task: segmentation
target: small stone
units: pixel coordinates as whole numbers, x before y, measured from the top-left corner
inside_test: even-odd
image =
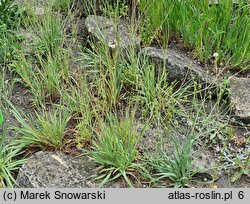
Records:
[[[42,7],[36,7],[35,9],[35,13],[34,14],[38,16],[40,16],[44,15],[44,8]]]
[[[248,124],[250,123],[250,78],[233,77],[231,78],[230,79],[230,85],[231,93],[230,98],[233,105],[233,108],[235,113],[235,117],[236,119]]]
[[[213,57],[217,58],[219,55],[218,53],[213,53]]]

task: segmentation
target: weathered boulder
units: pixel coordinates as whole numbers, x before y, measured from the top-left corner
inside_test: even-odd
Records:
[[[198,65],[184,55],[180,53],[178,53],[171,49],[164,50],[151,47],[147,47],[142,50],[149,58],[149,59],[155,63],[156,69],[157,74],[159,71],[165,63],[166,69],[168,73],[167,77],[169,81],[182,81],[186,79],[190,80],[191,77],[193,77],[201,82],[210,84],[211,83],[215,83],[216,81],[216,77],[212,75],[210,75]]]
[[[131,47],[136,47],[140,45],[140,39],[136,35],[131,32],[130,31],[127,25],[124,21],[120,20],[117,21],[109,19],[104,17],[92,15],[91,15],[86,18],[86,22],[85,22],[89,33],[102,42],[103,40],[107,43],[108,47],[112,49],[121,48],[125,50]]]
[[[20,169],[17,178],[17,183],[18,187],[25,188],[97,188],[102,180],[94,180],[95,175],[97,177],[96,164],[83,158],[71,156],[61,152],[54,152],[42,151],[36,153],[30,157],[24,165]],[[106,188],[118,188],[125,187],[123,182],[118,179],[107,183],[103,186]]]
[[[230,98],[233,105],[235,116],[236,119],[240,120],[245,123],[250,123],[250,78],[249,78],[234,77],[230,78],[230,87],[231,93]]]
[[[94,187],[95,185],[90,182],[89,178],[93,172],[93,164],[87,161],[84,161],[83,158],[78,158],[58,152],[38,152],[29,158],[27,162],[23,165],[19,172],[17,179],[17,183],[19,187],[26,188],[55,188],[53,187],[62,188],[81,188]]]

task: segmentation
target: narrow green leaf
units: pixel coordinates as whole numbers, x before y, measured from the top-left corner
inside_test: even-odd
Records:
[[[3,122],[3,118],[1,110],[0,111],[0,126]]]

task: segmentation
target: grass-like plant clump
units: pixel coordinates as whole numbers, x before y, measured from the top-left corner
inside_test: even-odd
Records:
[[[0,111],[0,127],[3,126],[2,128],[2,132],[0,135],[0,188],[12,187],[16,184],[14,176],[14,172],[15,174],[24,162],[26,160],[24,159],[17,159],[17,155],[18,157],[22,152],[22,146],[18,144],[14,141],[8,143],[7,141],[8,137],[7,138],[6,133],[7,127],[6,129],[6,124],[3,124],[4,120],[3,121],[3,116],[1,110]]]
[[[17,146],[17,144],[12,143],[6,144],[5,140],[4,142],[5,137],[2,135],[1,134],[0,143],[0,188],[12,187],[16,184],[14,175],[22,165],[25,161],[25,159],[17,159],[17,155],[18,157],[21,153],[21,148]]]
[[[136,163],[136,160],[139,156],[137,148],[137,145],[141,137],[141,133],[136,131],[134,128],[134,116],[127,113],[124,119],[119,120],[112,115],[107,118],[107,125],[105,122],[101,122],[100,126],[100,130],[97,134],[97,141],[94,142],[94,150],[91,154],[91,157],[94,162],[98,163],[99,167],[98,172],[100,175],[95,179],[103,179],[99,186],[102,186],[108,182],[116,179],[122,176],[130,186],[133,186],[129,177],[133,177],[136,178],[135,172],[143,168],[140,164]]]
[[[179,143],[179,142],[175,137],[171,138],[173,142],[174,149],[174,153],[173,154],[172,152],[170,156],[166,151],[162,150],[161,151],[158,155],[149,157],[148,163],[155,169],[157,173],[155,174],[156,178],[151,180],[153,181],[153,182],[161,180],[165,178],[167,178],[171,180],[171,185],[176,188],[184,187],[188,187],[190,182],[194,174],[197,173],[192,167],[192,150],[194,142],[192,136],[193,135],[188,135],[184,145],[182,147]]]
[[[36,113],[35,117],[31,117],[27,118],[24,114],[20,114],[16,109],[13,109],[13,113],[15,117],[18,121],[22,127],[14,127],[19,133],[21,137],[19,143],[27,147],[34,146],[42,148],[63,149],[65,144],[63,140],[66,134],[67,130],[66,131],[67,124],[70,119],[70,114],[59,109],[55,109],[50,113],[44,112],[40,113]]]

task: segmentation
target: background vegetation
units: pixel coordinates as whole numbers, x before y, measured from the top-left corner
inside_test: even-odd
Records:
[[[237,67],[242,70],[250,69],[249,65],[250,53],[250,43],[249,31],[250,27],[249,8],[250,6],[249,1],[245,0],[236,1],[230,0],[222,0],[217,4],[212,1],[206,0],[202,1],[190,0],[178,1],[180,0],[142,0],[140,3],[141,10],[145,17],[145,25],[143,37],[145,43],[149,43],[155,38],[159,38],[164,42],[169,41],[172,37],[183,42],[183,47],[193,50],[194,56],[198,58],[201,62],[209,62],[214,57],[213,54],[218,52],[218,57],[215,58],[219,66],[224,66],[229,63],[231,69]]]

